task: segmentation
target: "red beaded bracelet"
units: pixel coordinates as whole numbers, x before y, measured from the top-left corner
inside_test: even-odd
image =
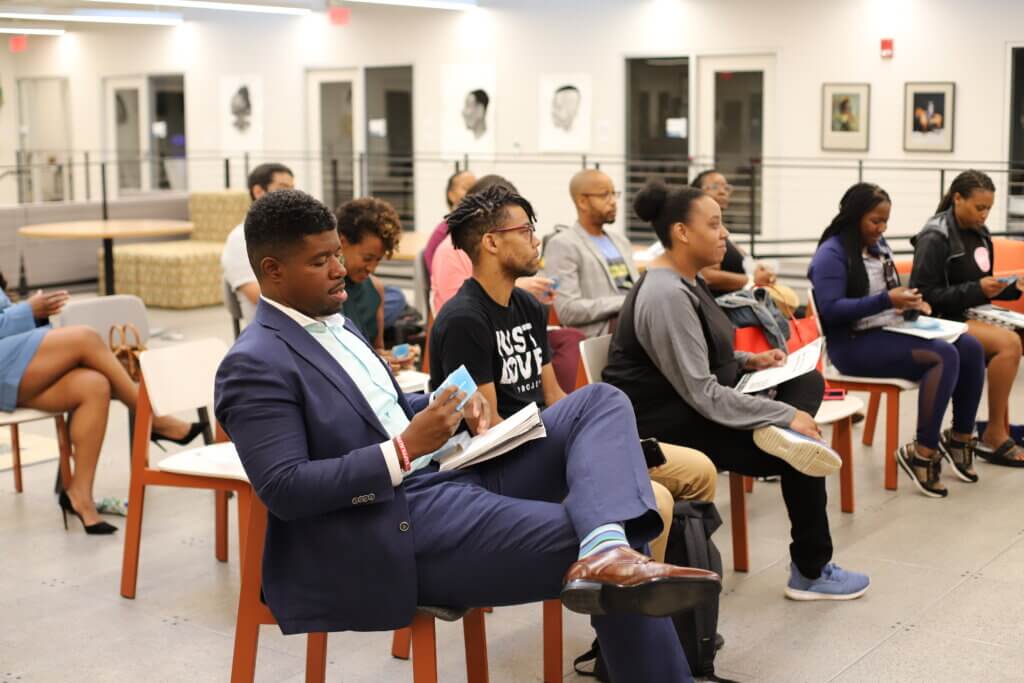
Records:
[[[409,472],[411,469],[411,463],[407,448],[401,436],[397,436],[393,439],[401,458],[401,467],[404,472]]]

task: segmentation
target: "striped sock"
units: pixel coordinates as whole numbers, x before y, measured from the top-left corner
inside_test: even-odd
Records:
[[[629,547],[624,528],[621,524],[611,523],[599,526],[586,535],[580,543],[579,560],[584,559],[594,554],[620,546]]]

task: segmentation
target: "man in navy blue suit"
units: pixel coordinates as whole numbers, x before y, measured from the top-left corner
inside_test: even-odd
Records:
[[[324,205],[302,192],[283,190],[255,201],[245,221],[246,248],[263,293],[254,319],[221,364],[216,383],[216,416],[235,443],[254,490],[269,509],[263,576],[264,597],[284,633],[353,630],[388,630],[409,625],[417,605],[472,607],[533,602],[560,596],[568,608],[591,615],[612,680],[688,681],[691,675],[669,615],[714,596],[720,589],[720,577],[710,572],[656,563],[635,550],[657,535],[661,528],[630,405],[623,394],[604,384],[579,390],[542,413],[547,436],[493,460],[466,469],[443,472],[429,458],[462,424],[479,433],[489,422],[487,403],[474,397],[461,412],[462,394],[449,388],[432,401],[425,395],[402,395],[384,363],[339,311],[345,299],[344,270],[334,217]]]

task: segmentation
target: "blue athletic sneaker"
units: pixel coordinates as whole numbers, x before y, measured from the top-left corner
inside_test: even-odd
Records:
[[[870,581],[867,575],[842,569],[833,563],[829,563],[823,568],[819,577],[815,579],[809,579],[803,576],[795,566],[791,564],[791,575],[787,586],[784,592],[786,597],[793,600],[805,601],[824,600],[850,600],[858,598],[867,591]]]

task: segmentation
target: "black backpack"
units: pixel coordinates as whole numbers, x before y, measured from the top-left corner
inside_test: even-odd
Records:
[[[722,575],[723,567],[720,553],[710,536],[721,526],[722,520],[713,502],[679,501],[675,504],[672,526],[667,544],[665,561],[670,564],[710,570]],[[674,615],[673,620],[693,676],[728,682],[714,675],[714,660],[717,648],[716,639],[719,606],[717,596],[715,601],[707,605]],[[606,682],[610,681],[596,638],[592,648],[574,661],[574,667],[577,673],[584,676],[596,677],[598,681]],[[593,671],[581,670],[579,665],[591,661],[595,662]]]
[[[675,504],[672,524],[666,548],[666,563],[709,570],[723,576],[723,566],[720,553],[710,536],[723,524],[714,502],[680,501]],[[673,621],[693,675],[697,677],[714,677],[714,661],[716,654],[716,639],[719,610],[718,595],[715,600],[705,605],[673,616]]]

